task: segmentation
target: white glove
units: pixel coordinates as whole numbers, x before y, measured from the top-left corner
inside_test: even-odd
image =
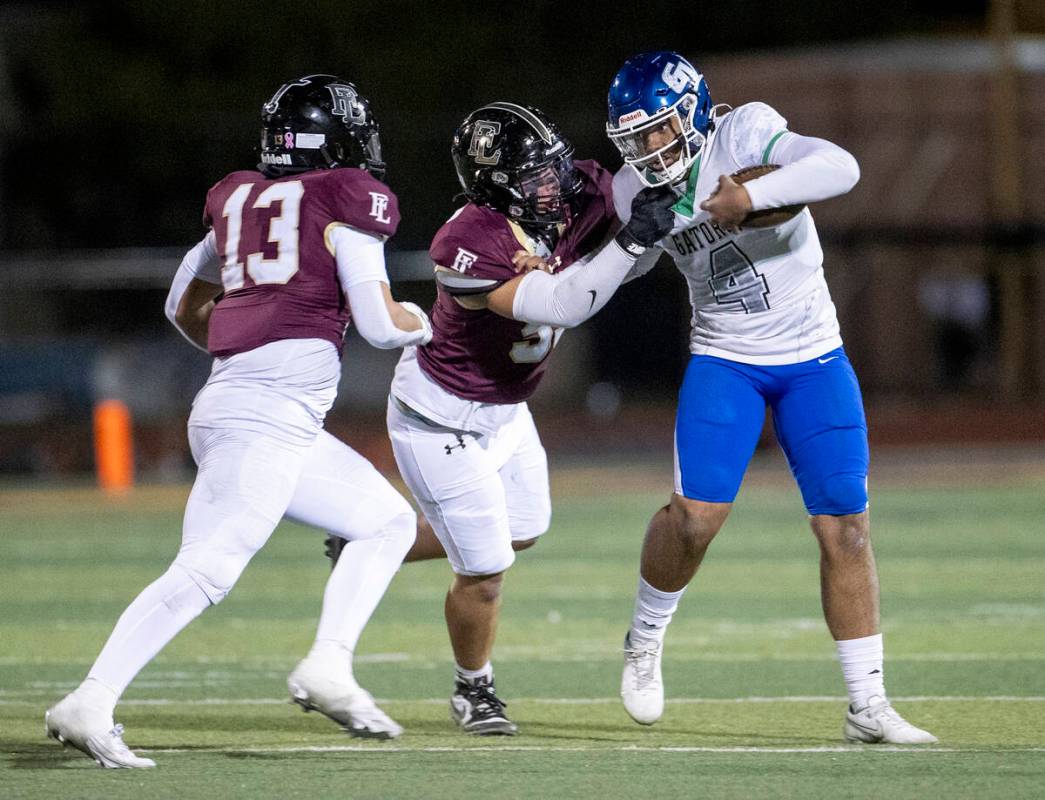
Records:
[[[428,316],[419,306],[414,303],[406,301],[398,303],[402,308],[417,317],[421,324],[421,328],[423,335],[421,339],[417,344],[426,345],[433,339],[433,331],[431,322]]]

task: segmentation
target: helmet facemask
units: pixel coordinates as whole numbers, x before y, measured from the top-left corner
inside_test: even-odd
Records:
[[[513,173],[495,170],[491,174],[491,180],[498,185],[503,179],[503,187],[512,195],[512,200],[508,205],[508,216],[522,225],[540,228],[548,228],[568,222],[572,213],[571,200],[577,196],[581,189],[581,182],[574,169],[571,149],[548,162],[537,166],[521,169]]]
[[[357,166],[367,171],[379,180],[383,180],[386,170],[386,165],[382,158],[382,151],[377,125],[375,124],[365,127],[359,126],[352,130],[350,140],[337,143],[332,150],[324,149],[323,154],[327,161],[328,167],[332,169],[343,166]]]
[[[651,187],[674,184],[687,179],[692,164],[699,158],[708,138],[695,127],[694,118],[698,105],[698,97],[693,94],[686,94],[676,103],[650,117],[640,111],[638,118],[615,126],[607,124],[607,135],[621,153],[625,163],[634,167],[644,183]],[[633,115],[627,114],[622,119]]]

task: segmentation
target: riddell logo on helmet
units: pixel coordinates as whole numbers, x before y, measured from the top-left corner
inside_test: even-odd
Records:
[[[638,109],[623,115],[618,120],[618,125],[623,125],[637,120],[646,118],[647,116],[646,112],[642,109]]]
[[[277,154],[265,152],[261,154],[261,162],[265,164],[282,165],[292,166],[291,157],[289,153]]]

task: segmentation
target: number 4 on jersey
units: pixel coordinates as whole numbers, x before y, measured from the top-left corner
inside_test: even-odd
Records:
[[[769,288],[765,277],[757,271],[748,256],[732,241],[710,252],[711,276],[708,280],[709,286],[719,304],[740,303],[747,314],[770,309],[768,301]]]

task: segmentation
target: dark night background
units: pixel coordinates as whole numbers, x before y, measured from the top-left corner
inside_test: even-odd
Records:
[[[371,101],[381,125],[391,187],[399,194],[405,217],[394,247],[425,248],[433,232],[451,210],[456,184],[447,152],[453,128],[472,108],[498,98],[536,105],[560,123],[582,154],[614,166],[620,161],[601,130],[608,82],[627,55],[646,49],[676,48],[700,65],[700,55],[934,32],[976,32],[982,29],[985,3],[967,0],[945,4],[860,0],[844,3],[795,0],[700,3],[439,2],[415,3],[357,0],[350,2],[275,3],[147,2],[13,5],[6,12],[9,88],[4,119],[2,248],[19,249],[193,244],[201,233],[199,217],[205,190],[225,173],[254,164],[260,106],[282,82],[309,72],[331,72],[353,81]]]

